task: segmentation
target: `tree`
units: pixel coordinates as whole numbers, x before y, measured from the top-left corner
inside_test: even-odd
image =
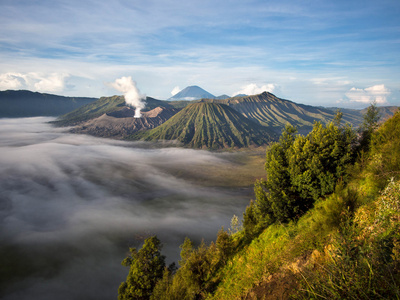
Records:
[[[243,227],[246,241],[251,241],[264,227],[262,223],[264,219],[262,215],[259,210],[259,205],[252,200],[248,206],[247,206],[245,211],[243,214]],[[258,187],[260,188],[259,196],[258,197],[256,193],[256,198],[259,199],[259,197],[263,197],[266,195],[264,189],[263,191],[262,186]],[[256,191],[256,186],[255,189]]]
[[[377,129],[379,120],[380,120],[380,115],[379,110],[377,106],[375,101],[371,103],[371,104],[367,109],[367,111],[365,115],[364,116],[363,124],[362,126],[365,130],[369,131],[373,131]]]
[[[326,125],[316,122],[308,136],[296,135],[296,129],[291,126],[286,126],[278,143],[273,144],[267,152],[265,168],[267,175],[267,179],[257,181],[255,185],[256,205],[262,217],[253,214],[258,210],[251,206],[246,211],[244,226],[250,228],[255,228],[251,220],[262,219],[266,226],[274,222],[286,222],[299,217],[309,209],[317,199],[322,196],[333,192],[337,181],[345,175],[346,167],[353,159],[353,147],[355,135],[351,127],[347,126],[339,127],[341,116],[339,111],[335,123],[331,122]]]
[[[179,262],[179,264],[182,268],[186,262],[187,261],[194,250],[192,241],[187,237],[186,237],[183,244],[181,246],[180,244],[181,251],[180,253],[181,259]]]
[[[333,123],[334,121],[335,126],[340,127],[340,124],[343,117],[343,111],[342,113],[340,109],[337,109],[335,117]]]
[[[291,191],[291,182],[289,170],[289,150],[293,145],[296,138],[297,129],[291,125],[287,125],[283,131],[278,143],[273,144],[267,152],[266,157],[265,169],[267,174],[267,180],[258,180],[255,184],[255,193],[257,201],[256,202],[259,207],[259,211],[268,225],[274,222],[287,220],[293,218],[296,210],[292,205],[292,203],[295,199],[296,195]]]
[[[219,260],[219,267],[225,264],[231,255],[233,251],[233,242],[231,237],[227,231],[226,232],[222,226],[217,235],[217,239],[215,244],[216,246],[216,259]]]
[[[370,145],[373,132],[378,128],[378,123],[380,119],[380,115],[378,107],[376,106],[376,102],[373,102],[367,109],[367,111],[365,115],[364,114],[363,122],[360,129],[361,133],[360,146],[361,150],[366,151],[370,150]]]
[[[130,268],[127,280],[120,285],[118,292],[118,299],[121,300],[145,300],[149,299],[158,280],[162,278],[163,276],[165,265],[165,256],[161,255],[161,250],[162,246],[160,241],[155,235],[145,240],[143,247],[138,251],[134,248],[130,248],[130,256],[129,256],[123,260],[122,265],[126,266]]]
[[[173,280],[173,273],[170,269],[170,268],[165,267],[164,270],[163,277],[159,280],[157,282],[155,286],[151,295],[150,300],[173,300],[175,299],[173,295],[171,295],[171,288]]]

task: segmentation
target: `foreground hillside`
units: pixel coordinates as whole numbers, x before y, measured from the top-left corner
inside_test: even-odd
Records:
[[[164,140],[177,140],[185,146],[195,148],[203,148],[214,149],[239,147],[248,147],[252,145],[259,146],[267,143],[273,140],[274,135],[265,128],[244,117],[236,111],[225,105],[211,103],[202,102],[190,104],[163,124],[151,130],[132,136],[133,139],[139,139],[147,141]]]
[[[242,221],[234,215],[229,231],[219,230],[215,243],[195,245],[187,237],[181,246],[181,258],[178,269],[174,266],[165,267],[165,257],[161,255],[162,243],[155,237],[148,238],[141,249],[130,248],[130,255],[122,263],[130,269],[127,279],[119,288],[119,299],[400,299],[400,112],[376,129],[376,110],[371,109],[367,114],[362,129],[363,134],[358,137],[350,127],[341,125],[339,114],[334,123],[323,125],[318,122],[307,136],[297,135],[295,127],[287,126],[280,139],[267,150],[266,161],[267,179],[255,182],[256,199],[247,207]]]

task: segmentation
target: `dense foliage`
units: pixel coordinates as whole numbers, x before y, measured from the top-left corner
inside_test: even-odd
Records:
[[[203,242],[196,248],[188,237],[182,245],[180,267],[177,271],[165,268],[163,273],[157,273],[157,282],[144,298],[134,297],[121,299],[351,299],[400,299],[400,111],[393,117],[371,133],[367,149],[360,146],[360,140],[356,143],[354,132],[350,127],[340,126],[339,117],[335,122],[324,125],[316,123],[308,136],[297,135],[295,127],[287,126],[278,142],[267,151],[266,162],[267,179],[256,183],[256,200],[249,205],[245,212],[242,227],[237,217],[233,217],[230,231],[220,230],[216,242],[207,245]],[[361,134],[360,139],[366,136]]]
[[[346,180],[346,168],[352,161],[354,157],[354,147],[356,135],[350,126],[341,127],[338,119],[337,124],[330,122],[326,126],[318,122],[315,123],[313,129],[307,136],[297,135],[297,130],[293,126],[287,125],[277,143],[273,144],[267,152],[265,168],[267,175],[267,179],[257,181],[255,185],[256,201],[247,208],[245,215],[245,229],[250,233],[276,222],[287,222],[299,217],[312,207],[313,203],[323,196],[332,193],[339,179]]]
[[[149,299],[156,284],[159,279],[162,278],[165,266],[165,257],[161,253],[161,242],[154,236],[145,240],[143,247],[138,252],[135,247],[130,249],[130,256],[124,259],[122,263],[125,266],[130,268],[126,281],[121,284],[118,291],[119,295],[118,300],[139,299]]]

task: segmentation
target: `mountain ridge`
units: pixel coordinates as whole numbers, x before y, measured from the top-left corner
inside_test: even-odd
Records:
[[[177,101],[158,100],[150,97],[146,97],[146,107],[142,112],[148,111],[157,107],[162,107],[169,110],[171,117],[192,104],[199,103],[210,103],[223,105],[234,110],[245,120],[261,126],[263,130],[267,129],[268,133],[280,134],[281,130],[289,123],[297,127],[300,134],[307,134],[315,122],[327,123],[334,120],[337,110],[330,108],[318,107],[296,103],[292,101],[279,98],[268,92],[256,95],[241,97],[233,97],[225,99],[204,99],[192,101],[183,100]],[[96,101],[61,117],[54,122],[57,126],[75,126],[75,132],[87,133],[101,137],[110,137],[122,139],[129,138],[141,139],[146,135],[148,140],[153,139],[143,132],[137,134],[137,131],[153,130],[151,135],[156,139],[177,139],[177,135],[169,134],[163,137],[161,133],[154,133],[157,126],[170,120],[165,118],[159,120],[156,127],[153,120],[144,121],[140,126],[137,120],[133,120],[133,116],[124,115],[131,118],[131,122],[114,119],[127,108],[123,96],[113,96],[111,97],[103,97]],[[348,123],[355,127],[359,126],[363,120],[363,112],[358,110],[343,110],[343,123]],[[386,115],[393,114],[394,109],[384,109]],[[124,128],[119,135],[117,128],[121,128]],[[197,139],[193,146],[198,148]],[[207,126],[215,122],[207,121]],[[109,120],[110,124],[107,125],[105,120]],[[100,117],[106,113],[107,117]],[[217,149],[217,143],[213,146]],[[182,118],[186,116],[179,114]],[[224,147],[230,143],[225,143]]]
[[[274,128],[279,131],[288,123],[299,128],[300,131],[306,131],[312,128],[314,122],[319,121],[325,123],[331,121],[335,118],[336,112],[328,109],[309,105],[295,103],[294,101],[284,99],[277,97],[273,94],[268,92],[264,92],[260,94],[249,96],[232,97],[227,99],[202,99],[201,101],[211,102],[225,104],[233,108],[248,118],[259,123],[261,125]],[[346,111],[343,115],[343,121],[351,124],[357,127],[362,121],[362,115],[359,110],[352,113]]]
[[[68,97],[45,93],[35,92],[24,90],[7,90],[5,91],[0,91],[0,117],[6,117],[10,118],[23,117],[48,116],[58,116],[63,115],[78,108],[98,100],[98,98],[84,97]]]

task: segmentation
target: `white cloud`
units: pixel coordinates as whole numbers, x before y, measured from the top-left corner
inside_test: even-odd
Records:
[[[391,93],[389,89],[385,87],[385,85],[384,84],[380,84],[363,89],[352,87],[345,95],[348,99],[350,102],[367,103],[365,104],[371,103],[375,101],[378,104],[384,104],[388,103],[387,100],[387,96]]]
[[[64,90],[65,86],[65,79],[70,76],[67,74],[63,74],[53,73],[47,76],[42,76],[34,73],[32,74],[37,75],[36,80],[38,81],[34,84],[35,90],[42,92],[60,92]]]
[[[52,93],[57,92],[62,92],[65,87],[65,81],[69,74],[61,73],[42,74],[42,73],[31,72],[29,73],[6,73],[0,74],[0,90],[15,89],[27,89],[35,91],[44,92],[48,92]]]
[[[181,90],[179,86],[178,86],[174,87],[175,88],[171,91],[171,95],[173,96],[180,92]]]
[[[262,93],[266,91],[266,92],[270,92],[272,93],[277,87],[276,85],[271,83],[263,85],[259,87],[257,84],[253,83],[247,85],[242,87],[242,89],[233,94],[233,96],[236,95],[240,94],[253,95]]]
[[[21,75],[23,74],[13,73],[6,73],[4,74],[0,74],[0,89],[2,90],[15,89],[19,89],[23,86],[24,80]]]

